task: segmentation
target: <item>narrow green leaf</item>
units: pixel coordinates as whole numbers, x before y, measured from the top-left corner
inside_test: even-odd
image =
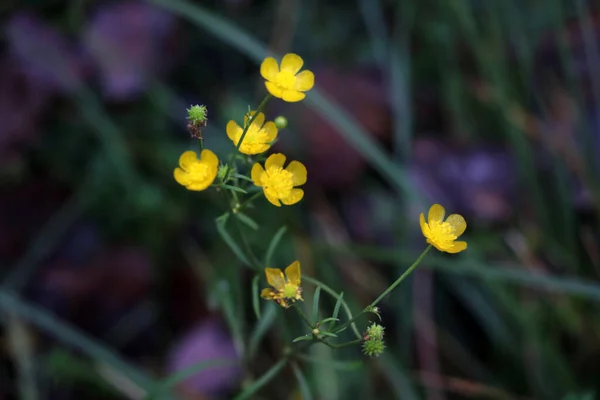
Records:
[[[322,331],[319,333],[325,336],[337,338],[339,336],[335,334],[327,331]]]
[[[275,321],[277,316],[277,306],[274,302],[269,302],[265,309],[261,319],[259,320],[250,336],[248,347],[248,359],[253,359],[259,347],[261,341],[272,325]]]
[[[231,175],[233,176],[233,177],[247,181],[252,182],[254,181],[249,177],[246,176],[242,174],[235,173]]]
[[[300,389],[302,400],[312,400],[313,398],[310,388],[306,379],[304,375],[299,366],[295,363],[293,363],[292,368]]]
[[[246,256],[240,247],[226,229],[226,225],[229,215],[230,214],[225,214],[224,216],[217,218],[216,223],[217,230],[225,242],[240,261],[246,265],[251,267],[251,264]]]
[[[333,320],[332,320],[329,326],[329,330],[332,330],[335,325],[335,320],[336,320],[340,310],[341,305],[342,305],[344,293],[342,292],[341,292],[336,302],[333,313],[331,318],[335,319]]]
[[[314,336],[306,334],[308,335],[299,336],[294,339],[293,338],[293,343],[299,342],[301,341],[312,340]]]
[[[253,395],[271,380],[283,369],[287,362],[287,358],[283,358],[264,374],[259,378],[247,387],[239,394],[233,400],[243,400],[251,398]]]
[[[319,284],[316,289],[314,293],[313,299],[312,310],[312,317],[313,321],[318,321],[319,315],[319,303],[321,290],[321,286]]]
[[[226,184],[225,184],[221,186],[221,187],[228,190],[245,194],[247,194],[247,192],[245,190],[238,187]]]
[[[318,322],[321,324],[324,324],[328,322],[335,321],[339,321],[339,319],[331,317],[329,317],[324,319]]]
[[[265,264],[268,268],[271,264],[271,263],[273,255],[283,236],[287,230],[287,226],[282,226],[275,234],[271,240],[270,244],[269,244],[265,258]]]
[[[161,399],[164,394],[181,382],[194,375],[205,370],[222,368],[232,366],[240,362],[236,360],[218,359],[213,359],[200,362],[184,369],[174,374],[169,376],[162,381],[157,383],[155,389],[148,394],[148,399]]]
[[[246,215],[240,212],[238,212],[234,214],[237,218],[240,221],[246,225],[250,228],[254,230],[258,230],[259,226],[253,219]]]
[[[260,279],[259,275],[257,275],[253,278],[252,285],[252,298],[253,310],[258,321],[261,317],[259,301],[259,283]]]

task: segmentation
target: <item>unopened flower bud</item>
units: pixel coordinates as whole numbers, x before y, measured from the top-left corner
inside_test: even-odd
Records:
[[[275,124],[278,129],[282,129],[286,128],[288,123],[287,119],[283,116],[279,116],[275,118],[274,121]]]

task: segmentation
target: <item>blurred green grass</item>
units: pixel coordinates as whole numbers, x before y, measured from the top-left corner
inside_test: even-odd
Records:
[[[505,114],[514,104],[529,105],[532,98],[546,101],[533,82],[536,74],[533,58],[545,31],[559,32],[573,17],[582,22],[585,47],[591,55],[598,51],[589,19],[592,3],[552,0],[523,3],[501,0],[481,2],[427,2],[420,5],[380,1],[355,7],[339,3],[340,10],[351,10],[364,25],[364,39],[390,85],[394,128],[393,150],[388,152],[362,128],[348,110],[343,110],[317,88],[309,94],[306,104],[328,121],[368,162],[396,193],[398,215],[405,215],[409,203],[426,207],[408,178],[406,167],[414,134],[412,99],[418,84],[434,70],[454,128],[464,140],[476,141],[485,136],[507,143],[518,160],[519,184],[528,207],[519,211],[509,226],[523,233],[523,242],[528,252],[560,260],[558,267],[540,272],[537,266],[523,264],[523,257],[508,246],[496,242],[500,249],[487,254],[488,243],[481,239],[487,228],[473,221],[468,252],[456,258],[437,256],[428,258],[425,267],[435,270],[435,287],[449,304],[436,304],[437,312],[426,317],[437,321],[439,310],[444,310],[444,326],[438,326],[438,356],[447,372],[481,384],[474,398],[584,398],[597,389],[596,373],[582,351],[600,351],[593,343],[600,331],[596,302],[600,299],[600,286],[590,260],[579,239],[580,219],[572,205],[568,167],[559,154],[553,154],[552,173],[557,185],[545,185],[547,179],[534,164],[536,145]],[[356,372],[337,371],[334,367],[306,363],[285,372],[285,388],[298,386],[304,398],[345,398],[356,392],[367,398],[418,398],[437,390],[458,391],[458,398],[469,396],[469,387],[426,384],[415,369],[414,313],[419,309],[411,293],[415,281],[402,285],[386,304],[394,322],[388,354]],[[288,223],[292,228],[272,257],[278,264],[288,265],[292,253],[307,259],[312,274],[344,293],[345,300],[357,310],[377,293],[367,280],[360,285],[345,281],[344,261],[355,258],[366,267],[365,275],[381,276],[388,284],[415,258],[408,237],[394,237],[395,250],[346,242],[341,252],[333,243],[318,246],[304,233],[307,225],[318,223],[308,210],[277,214],[262,206],[255,215],[273,215],[261,222],[261,234],[253,244],[265,251],[279,224]],[[24,303],[6,288],[0,291],[0,307],[57,338],[66,348],[76,347],[92,361],[92,365],[107,364],[149,392],[157,381],[118,357],[97,340],[88,338],[49,315],[40,307]],[[74,97],[88,126],[96,130],[103,156],[111,160],[111,173],[117,173],[120,181],[111,183],[113,190],[137,190],[145,184],[131,157],[123,132],[90,91]],[[238,342],[249,336],[257,323],[250,309],[250,282],[241,282],[230,266],[236,260],[224,244],[215,244],[208,258],[223,269],[205,282],[205,290],[216,297]],[[257,64],[269,53],[266,45],[230,20],[191,2],[174,0],[151,1],[200,28]],[[495,100],[486,110],[496,123],[493,132],[486,132],[491,123],[472,110],[469,82],[462,73],[458,59],[464,50],[469,54],[478,77],[493,90]],[[17,282],[24,282],[30,275],[29,268],[53,246],[61,228],[67,228],[72,218],[58,213],[58,228],[42,230],[21,262],[14,267]],[[567,92],[573,95],[581,111],[587,108],[582,86],[573,72],[571,48],[562,42],[561,61],[567,73]],[[310,355],[336,363],[338,359],[355,360],[361,356],[353,351],[335,352],[315,345]],[[297,328],[281,324],[281,315],[266,334],[267,339],[296,337]],[[158,183],[166,181],[176,160],[177,146],[171,144],[156,167],[166,169]],[[407,49],[413,37],[428,37],[425,61]],[[468,363],[460,363],[450,355],[462,351],[485,366],[489,374],[483,374]],[[384,10],[394,9],[395,30],[389,33],[381,30]],[[320,38],[302,31],[301,25],[295,39],[304,50]],[[281,382],[271,381],[261,393],[285,393]],[[302,8],[302,21],[316,17],[317,2],[314,9]],[[581,136],[596,134],[583,115]],[[582,153],[590,175],[596,178],[591,155]],[[479,326],[477,332],[464,332],[462,314],[471,316],[465,326]],[[274,14],[275,2],[266,2],[260,12]],[[221,281],[228,281],[227,292],[212,293]],[[167,84],[158,83],[159,94],[169,95]],[[506,232],[497,232],[492,239],[506,241]],[[358,49],[339,50],[356,58]],[[75,212],[80,208],[67,202],[66,211]],[[268,345],[256,338],[252,348]],[[528,236],[527,227],[534,226],[535,238]],[[472,340],[486,350],[468,347]],[[267,360],[259,363],[266,372]],[[423,62],[431,69],[419,69]],[[414,230],[414,222],[404,228]]]

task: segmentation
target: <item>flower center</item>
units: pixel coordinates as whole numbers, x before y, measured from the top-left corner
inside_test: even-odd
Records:
[[[262,177],[261,182],[265,190],[270,195],[279,199],[289,197],[293,188],[293,174],[281,167],[270,167]]]
[[[291,283],[286,283],[281,291],[282,296],[285,298],[295,298],[297,294],[298,287],[295,285]]]
[[[296,77],[292,72],[285,70],[281,70],[277,75],[275,80],[275,84],[279,87],[285,89],[290,89],[294,87],[296,81]]]
[[[429,224],[432,236],[432,240],[439,242],[452,242],[457,238],[454,232],[455,232],[453,227],[450,223],[446,222],[435,221],[431,221]]]
[[[190,166],[189,171],[189,172],[191,176],[194,180],[203,180],[207,178],[208,174],[208,167],[205,163],[197,162]]]

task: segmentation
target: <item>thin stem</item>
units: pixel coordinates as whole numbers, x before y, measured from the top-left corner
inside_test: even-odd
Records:
[[[394,289],[417,267],[428,252],[433,246],[429,245],[409,268],[389,287],[374,301],[368,306],[348,321],[336,327],[332,332],[333,333],[339,332],[344,329],[348,326],[355,323],[355,321],[363,315],[367,313],[373,307],[377,304]]]
[[[334,349],[337,349],[357,344],[362,342],[362,337],[361,339],[357,339],[347,342],[340,344],[334,344],[330,343],[324,339],[321,338],[316,340],[319,340],[317,341],[324,344]]]
[[[313,327],[313,326],[305,314],[302,310],[300,306],[297,302],[294,302],[294,307],[297,311],[298,313],[307,325],[312,331]]]
[[[262,195],[263,195],[263,191],[261,190],[250,197],[240,204],[238,210],[241,210],[254,200]]]
[[[253,118],[248,121],[248,122],[244,128],[244,129],[236,147],[236,151],[240,152],[239,151],[239,150],[252,122]],[[259,105],[254,115],[258,115],[265,107],[267,103],[273,95],[269,94],[268,93]]]
[[[422,260],[432,247],[430,244],[421,254],[411,266],[388,288],[374,301],[365,309],[365,311],[375,306],[402,282],[406,277],[410,275],[415,268],[419,265]]]

